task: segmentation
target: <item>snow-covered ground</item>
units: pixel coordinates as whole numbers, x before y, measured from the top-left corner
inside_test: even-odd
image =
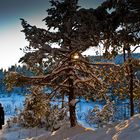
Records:
[[[86,127],[93,128],[93,126],[89,125],[89,124],[86,119],[87,116],[89,111],[91,110],[96,106],[98,106],[100,110],[102,109],[103,105],[100,104],[92,101],[91,100],[87,101],[83,99],[81,99],[80,102],[79,101],[76,107],[77,117],[78,122],[83,126]]]
[[[44,129],[42,128],[38,129],[40,128],[29,128],[27,129],[14,126],[10,128],[7,128],[6,125],[5,125],[0,133],[0,140],[24,140],[29,139],[35,137],[37,137],[41,135],[50,135],[50,132],[48,132]]]
[[[3,126],[3,128],[0,132],[0,140],[133,140],[140,140],[140,115],[135,115],[135,116],[116,125],[117,124],[110,124],[104,128],[100,128],[96,130],[91,129],[89,125],[85,120],[86,113],[91,109],[98,105],[100,109],[103,106],[91,101],[80,100],[82,101],[77,104],[77,116],[79,124],[76,127],[70,128],[68,123],[65,125],[57,131],[53,132],[54,133],[49,132],[42,128],[27,128],[29,129],[22,128],[16,125],[16,124],[10,128],[7,127],[7,124]],[[1,96],[0,101],[4,107],[5,112],[6,116],[6,120],[8,120],[8,118],[12,117],[18,114],[18,110],[21,110],[23,107],[23,103],[25,99],[25,97],[24,96],[13,94],[15,95],[13,95],[9,97],[2,97]]]
[[[23,102],[24,104],[25,97],[17,94],[13,94],[8,96],[2,97],[0,97],[0,102],[4,108],[5,116],[5,122],[10,118],[18,114],[23,107]]]
[[[140,140],[140,114],[138,114],[127,120],[123,121],[118,124],[117,125],[113,124],[104,128],[101,128],[97,130],[93,130],[89,128],[86,128],[80,125],[75,126],[77,127],[70,128],[68,124],[64,125],[63,127],[56,131],[52,133],[42,129],[32,128],[33,129],[28,129],[16,128],[16,127],[8,129],[4,128],[0,133],[0,140]]]

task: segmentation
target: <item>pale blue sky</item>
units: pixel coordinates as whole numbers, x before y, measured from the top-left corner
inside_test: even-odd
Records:
[[[50,7],[49,0],[0,0],[0,68],[6,68],[6,69],[10,66],[18,63],[18,60],[23,56],[23,52],[19,49],[22,48],[28,44],[29,43],[25,41],[25,35],[19,31],[23,29],[22,28],[19,18],[23,18],[33,25],[37,25],[39,27],[45,27],[45,23],[41,21],[46,17],[47,13],[46,10]],[[79,0],[79,5],[86,8],[92,7],[93,8],[97,7],[97,5],[101,5],[99,4],[105,0]]]

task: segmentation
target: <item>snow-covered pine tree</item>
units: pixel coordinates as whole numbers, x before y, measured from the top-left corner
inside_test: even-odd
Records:
[[[76,125],[76,121],[75,104],[74,103],[77,96],[87,96],[94,97],[103,95],[105,84],[100,77],[100,72],[89,63],[81,53],[89,47],[98,45],[99,41],[99,37],[100,33],[99,26],[103,21],[95,16],[103,15],[101,16],[108,14],[105,10],[99,13],[95,10],[91,9],[79,9],[78,10],[79,6],[77,6],[78,0],[70,0],[58,1],[50,0],[52,8],[47,10],[48,16],[44,20],[49,30],[38,28],[34,26],[29,25],[26,21],[22,19],[23,32],[25,33],[26,38],[29,42],[29,46],[24,49],[28,51],[27,52],[24,57],[19,60],[25,63],[32,67],[38,67],[38,63],[43,63],[43,67],[44,65],[48,71],[46,76],[41,75],[41,76],[31,78],[19,75],[13,74],[8,76],[15,76],[16,81],[12,81],[13,84],[22,85],[20,84],[35,85],[44,85],[50,87],[54,90],[52,92],[49,96],[50,99],[59,94],[67,95],[69,100],[70,122],[72,127]],[[53,48],[51,45],[57,43],[59,46],[59,48]]]
[[[139,47],[140,41],[140,1],[138,0],[117,0],[111,1],[113,0],[107,0],[101,5],[106,9],[114,9],[110,14],[112,18],[108,18],[108,29],[103,36],[103,43],[105,50],[105,56],[109,58],[113,57],[119,53],[119,52],[124,54],[124,61],[126,61],[124,64],[124,69],[127,74],[127,80],[129,81],[128,85],[126,89],[129,89],[130,109],[131,107],[130,113],[132,117],[134,114],[134,96],[138,93],[134,93],[135,89],[134,91],[135,79],[134,81],[135,76],[134,73],[135,69],[133,61],[134,63],[134,61],[131,54]],[[125,70],[128,69],[127,71]],[[126,53],[127,51],[127,55]]]
[[[100,127],[101,127],[108,124],[109,122],[113,122],[115,117],[115,106],[114,102],[108,101],[107,101],[106,105],[104,105],[102,109],[98,109],[100,108],[97,106],[95,107],[91,110],[89,110],[88,114],[86,119],[90,125],[94,125],[96,124]]]
[[[29,46],[25,48],[26,52],[25,56],[19,60],[23,62],[32,67],[38,69],[40,65],[37,65],[42,63],[46,71],[46,75],[42,74],[36,77],[28,77],[20,75],[16,73],[9,74],[9,79],[12,84],[17,85],[41,85],[50,87],[52,90],[48,97],[50,99],[58,95],[67,95],[69,99],[70,121],[72,126],[76,126],[75,103],[76,96],[96,97],[96,98],[105,96],[108,89],[112,80],[116,81],[117,76],[113,78],[101,75],[102,71],[90,64],[81,53],[91,46],[96,46],[100,43],[103,43],[105,46],[105,54],[109,54],[108,52],[111,45],[113,47],[111,55],[118,51],[117,43],[116,40],[120,40],[116,33],[117,29],[120,25],[122,18],[118,18],[118,9],[110,14],[106,8],[111,8],[114,6],[111,0],[104,3],[96,9],[81,9],[77,6],[78,0],[68,0],[60,1],[50,0],[52,8],[47,10],[48,16],[44,20],[48,28],[46,29],[37,28],[36,26],[32,26],[22,19],[23,32],[25,33],[26,38],[29,42]],[[52,45],[57,44],[60,48],[53,48]],[[114,2],[120,2],[119,0]],[[106,81],[109,79],[109,82]],[[117,20],[117,22],[114,21]],[[110,74],[113,75],[113,73]]]
[[[19,123],[26,127],[34,127],[36,126],[41,127],[44,122],[44,126],[46,122],[46,117],[48,117],[50,113],[50,103],[46,98],[46,93],[45,95],[42,91],[42,87],[38,86],[34,86],[32,87],[31,88],[31,93],[27,95],[24,105],[24,109],[23,110],[19,116]]]

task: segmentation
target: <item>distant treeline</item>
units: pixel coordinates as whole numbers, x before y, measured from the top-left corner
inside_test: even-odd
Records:
[[[14,71],[12,72],[17,72],[24,75],[29,76],[35,75],[34,74],[26,65],[20,66],[21,65],[16,66],[18,65],[14,65],[10,67],[9,66],[8,70],[0,69],[0,96],[5,96],[3,95],[9,94],[10,97],[10,93],[15,93],[24,95],[24,94],[28,93],[28,87],[24,86],[20,87],[14,87],[13,90],[9,91],[7,90],[6,85],[4,80],[5,78],[6,73],[10,72]]]

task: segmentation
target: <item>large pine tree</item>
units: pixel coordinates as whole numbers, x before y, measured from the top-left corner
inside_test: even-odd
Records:
[[[22,32],[24,32],[27,40],[29,41],[29,46],[24,49],[26,53],[24,57],[21,58],[20,61],[25,63],[31,68],[37,71],[36,77],[28,77],[13,73],[9,75],[10,83],[16,85],[38,85],[50,87],[52,90],[48,97],[51,99],[57,95],[62,96],[68,96],[69,109],[70,115],[70,122],[72,127],[76,125],[76,114],[75,110],[76,100],[75,100],[78,96],[99,98],[100,97],[105,97],[110,84],[111,84],[113,80],[116,84],[123,75],[119,75],[119,72],[115,71],[116,65],[111,73],[104,66],[103,68],[106,74],[109,72],[109,74],[104,76],[102,70],[99,69],[102,67],[95,67],[95,65],[90,64],[86,58],[81,53],[91,46],[95,46],[95,47],[101,43],[103,43],[105,47],[105,55],[110,57],[109,54],[112,56],[118,54],[119,48],[123,48],[124,43],[128,41],[129,47],[134,43],[135,39],[139,40],[135,34],[135,30],[128,30],[133,32],[129,34],[131,32],[127,32],[127,29],[132,29],[128,26],[133,25],[133,29],[138,29],[135,23],[139,24],[139,20],[135,20],[134,24],[132,23],[134,16],[131,21],[127,20],[128,18],[126,11],[129,11],[129,17],[134,11],[130,9],[134,7],[139,11],[139,7],[131,1],[129,2],[130,10],[125,9],[123,12],[123,19],[120,15],[122,10],[122,6],[124,6],[125,1],[122,2],[117,0],[112,1],[112,0],[105,2],[100,6],[96,9],[85,9],[78,7],[78,0],[69,0],[59,1],[51,0],[51,8],[47,10],[48,16],[44,20],[47,26],[47,29],[38,28],[29,24],[23,19],[21,19],[23,28]],[[114,8],[115,10],[110,13],[107,8],[111,9]],[[56,43],[59,47],[57,48],[51,47]],[[128,38],[124,38],[122,32],[124,32]],[[123,27],[122,30],[118,30],[119,27]],[[38,76],[39,72],[42,75]],[[113,78],[108,75],[113,75]],[[125,6],[128,7],[127,3]],[[127,39],[130,38],[131,40]],[[117,82],[114,81],[118,80]]]
[[[48,16],[44,20],[48,28],[47,30],[38,28],[30,25],[22,18],[23,33],[24,31],[26,38],[29,42],[29,46],[25,48],[26,52],[25,56],[20,59],[20,62],[23,62],[33,69],[39,70],[39,68],[44,68],[47,73],[43,73],[39,76],[31,78],[23,76],[13,73],[11,77],[17,78],[10,82],[17,85],[29,84],[30,85],[44,85],[51,88],[52,92],[49,96],[50,99],[58,94],[62,96],[68,96],[69,107],[70,117],[70,121],[71,127],[76,126],[76,111],[75,113],[76,100],[75,99],[79,96],[91,97],[98,98],[103,95],[106,84],[101,80],[100,75],[100,71],[88,62],[86,58],[81,53],[91,46],[95,46],[98,45],[99,41],[100,30],[98,28],[101,21],[99,17],[99,13],[103,16],[102,14],[106,15],[108,13],[104,11],[103,13],[102,13],[92,9],[78,9],[77,0],[72,0],[56,1],[52,0],[51,3],[52,8],[47,10]],[[59,45],[59,48],[54,48],[51,46],[55,43]],[[88,21],[88,18],[92,20]]]

